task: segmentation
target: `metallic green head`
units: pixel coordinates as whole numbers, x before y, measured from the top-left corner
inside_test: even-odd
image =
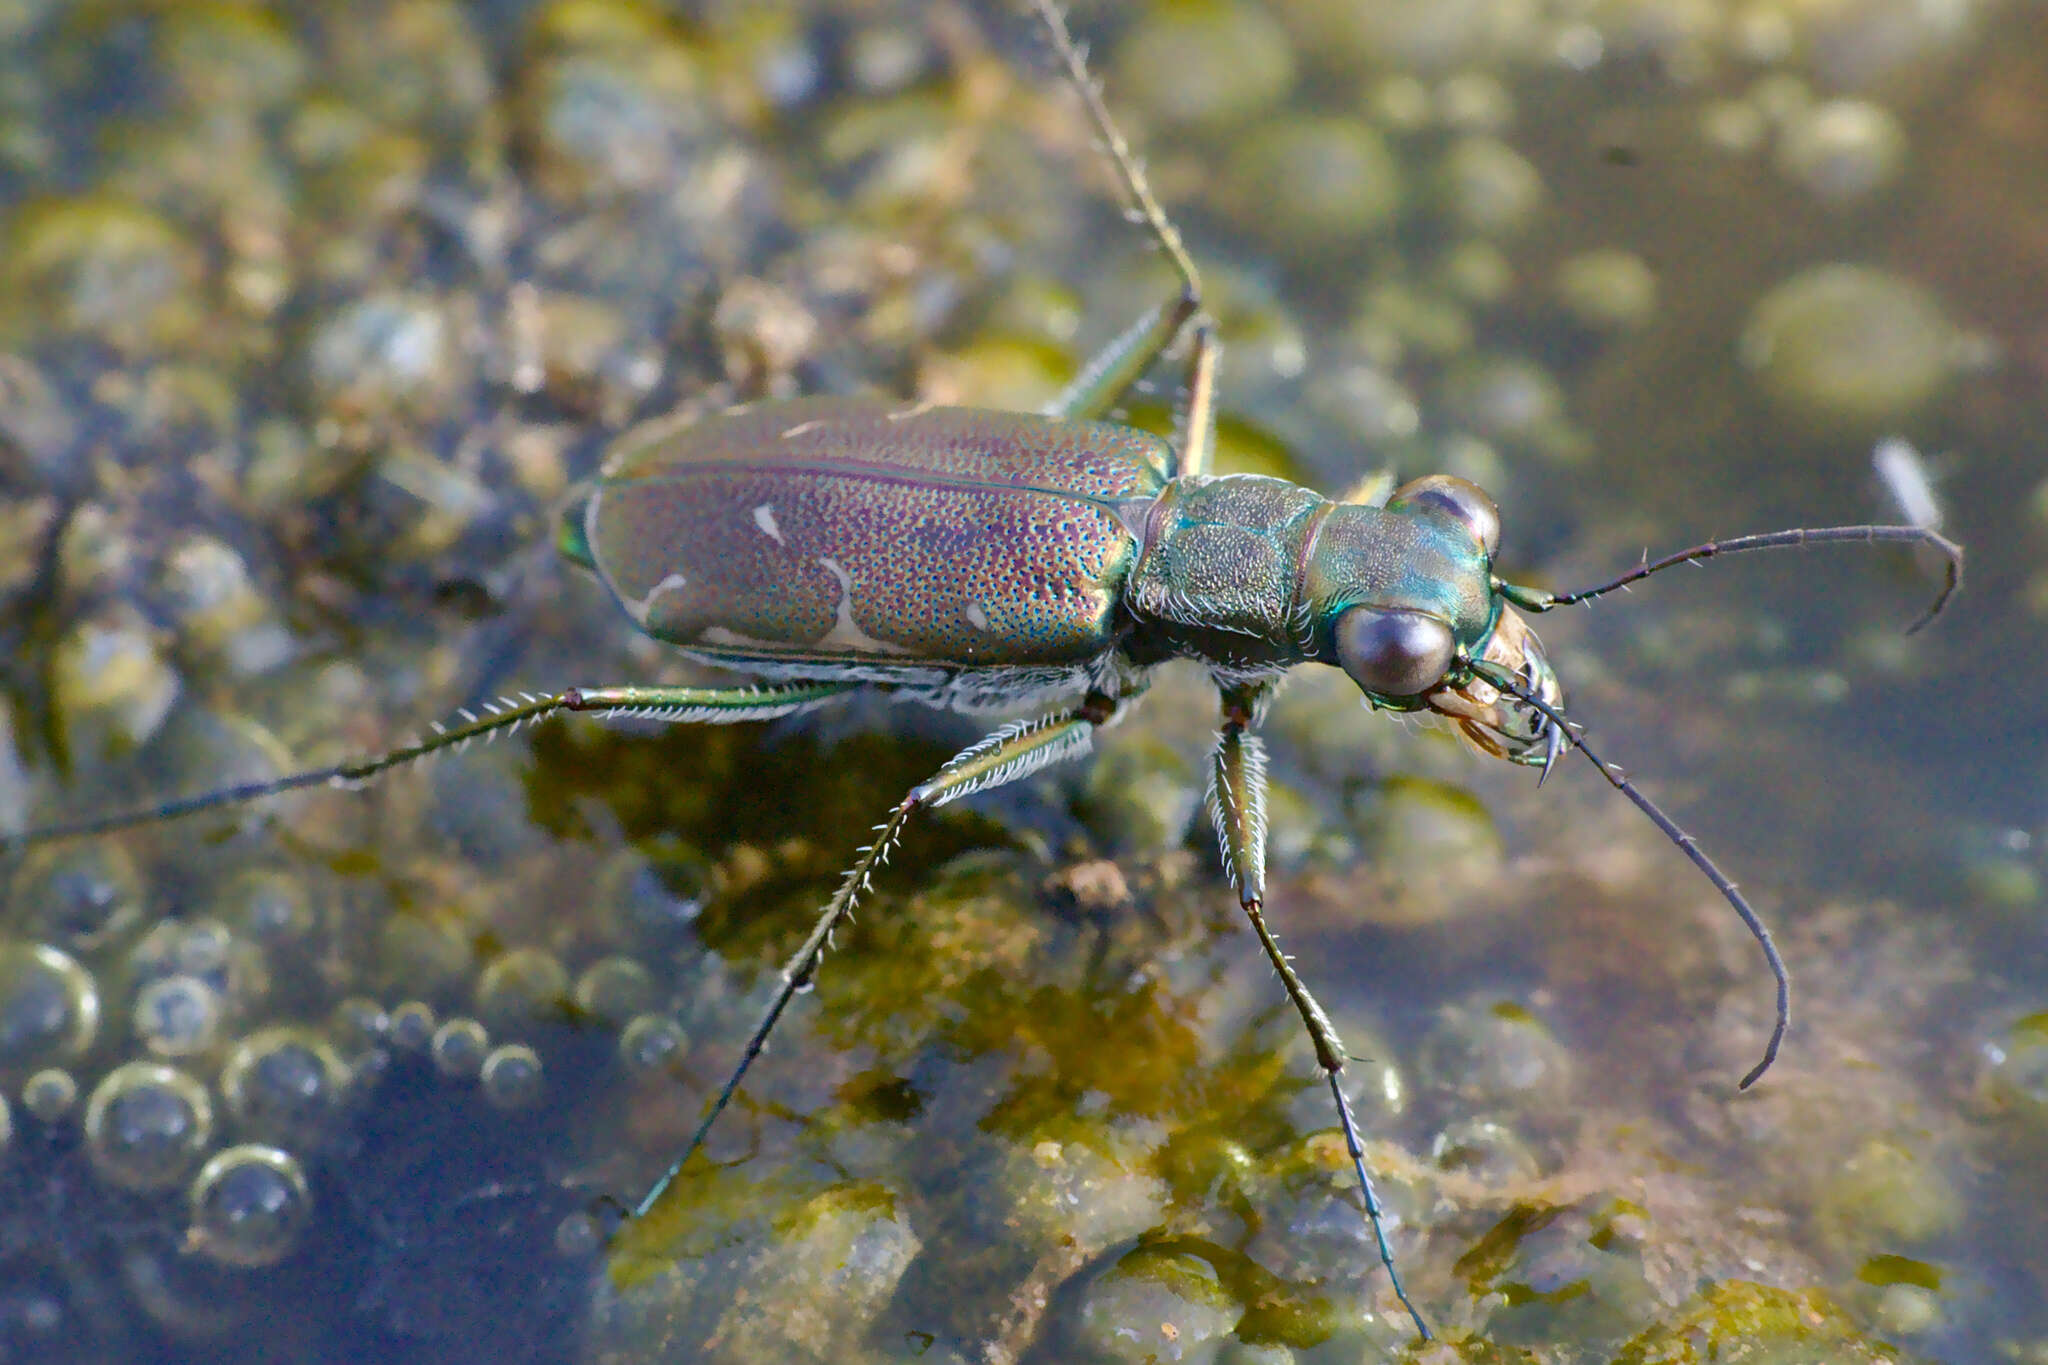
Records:
[[[1466,737],[1485,752],[1519,763],[1548,767],[1565,740],[1554,721],[1488,681],[1485,672],[1513,677],[1553,710],[1562,713],[1564,695],[1537,637],[1506,599],[1491,566],[1501,536],[1498,509],[1480,488],[1454,476],[1436,475],[1412,481],[1394,491],[1383,507],[1340,503],[1329,512],[1308,548],[1303,595],[1317,624],[1320,656],[1344,669],[1375,707],[1405,711],[1430,710],[1451,718]]]

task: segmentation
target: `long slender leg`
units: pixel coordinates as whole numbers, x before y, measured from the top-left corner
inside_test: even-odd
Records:
[[[794,996],[810,981],[830,946],[835,929],[850,917],[857,901],[916,809],[938,807],[976,792],[1014,781],[1050,764],[1086,752],[1094,731],[1113,717],[1122,702],[1101,694],[1092,694],[1072,710],[1002,728],[950,759],[932,779],[911,790],[876,829],[876,839],[861,851],[801,945],[784,964],[780,986],[745,1047],[742,1056],[702,1118],[686,1147],[631,1211],[634,1218],[645,1217],[706,1140]]]
[[[1205,317],[1195,322],[1193,342],[1186,373],[1177,424],[1178,475],[1207,474],[1215,446],[1215,379],[1221,348],[1215,336],[1213,324]]]
[[[31,830],[12,837],[0,837],[0,850],[102,833],[167,820],[315,786],[350,786],[432,754],[510,732],[560,712],[595,712],[603,715],[645,717],[683,723],[729,723],[772,719],[804,710],[855,689],[861,684],[846,682],[805,682],[732,688],[629,686],[567,689],[558,693],[504,698],[479,712],[464,711],[456,723],[436,726],[428,737],[375,755],[261,781],[220,788],[152,805]]]
[[[1306,1028],[1333,1095],[1346,1145],[1359,1183],[1380,1256],[1395,1293],[1424,1341],[1432,1335],[1404,1289],[1385,1233],[1383,1212],[1364,1165],[1364,1153],[1341,1077],[1347,1054],[1333,1024],[1305,985],[1266,924],[1263,913],[1265,842],[1265,759],[1263,745],[1252,731],[1272,693],[1269,685],[1224,688],[1223,721],[1214,755],[1210,803],[1227,874],[1236,887],[1243,910]]]
[[[1198,273],[1179,232],[1158,201],[1137,158],[1109,112],[1097,84],[1087,70],[1084,52],[1071,36],[1054,0],[1034,0],[1034,5],[1133,206],[1130,216],[1145,227],[1181,279],[1181,294],[1150,311],[1090,359],[1073,382],[1046,407],[1046,415],[1097,418],[1107,415],[1201,312],[1202,292]],[[1205,473],[1213,440],[1213,381],[1218,349],[1210,324],[1198,320],[1184,388],[1175,474]]]

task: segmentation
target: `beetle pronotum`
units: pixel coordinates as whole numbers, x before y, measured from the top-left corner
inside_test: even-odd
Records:
[[[1608,583],[1563,595],[1512,585],[1492,572],[1501,526],[1493,502],[1474,485],[1446,475],[1419,478],[1371,502],[1334,501],[1278,478],[1210,475],[1218,347],[1195,265],[1088,75],[1083,54],[1050,0],[1032,1],[1142,226],[1174,268],[1180,288],[1093,359],[1044,412],[1027,415],[825,398],[763,405],[624,439],[564,519],[563,551],[596,573],[639,630],[751,681],[735,687],[600,686],[510,700],[402,747],[356,761],[27,832],[14,845],[105,832],[320,784],[346,784],[563,711],[720,724],[792,715],[868,687],[964,712],[1035,711],[963,750],[890,810],[783,968],[781,985],[679,1158],[634,1207],[644,1215],[701,1145],[911,816],[1075,757],[1144,692],[1150,671],[1170,659],[1193,659],[1210,669],[1221,699],[1209,801],[1228,881],[1316,1051],[1391,1287],[1422,1337],[1430,1334],[1399,1278],[1342,1080],[1347,1054],[1336,1031],[1265,919],[1265,755],[1256,730],[1282,675],[1302,663],[1341,667],[1374,708],[1441,713],[1482,751],[1547,771],[1562,750],[1576,747],[1699,866],[1751,930],[1777,981],[1777,1023],[1746,1087],[1772,1063],[1789,1019],[1789,980],[1768,933],[1740,894],[1699,847],[1567,726],[1558,678],[1523,616],[1598,597],[1675,565],[1732,553],[1844,541],[1929,544],[1948,558],[1948,580],[1918,627],[1939,611],[1960,580],[1961,550],[1930,528],[1870,525],[1799,529],[1706,543],[1644,564]],[[1170,442],[1106,419],[1169,349],[1187,346],[1177,433]]]

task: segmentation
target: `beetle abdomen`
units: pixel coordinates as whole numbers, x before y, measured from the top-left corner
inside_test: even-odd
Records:
[[[1166,448],[1158,439],[1119,426],[942,408],[898,416],[874,402],[832,398],[738,412],[622,445],[583,507],[583,539],[603,580],[643,630],[674,645],[738,661],[801,658],[993,667],[1075,662],[1101,654],[1111,644],[1118,594],[1137,545],[1125,518],[1162,488]]]

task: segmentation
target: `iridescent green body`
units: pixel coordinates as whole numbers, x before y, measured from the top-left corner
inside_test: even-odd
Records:
[[[1338,503],[1282,480],[1256,476],[1170,475],[1174,453],[1163,439],[1110,422],[964,409],[906,409],[863,399],[815,399],[750,408],[627,438],[568,518],[564,549],[596,572],[638,627],[704,661],[771,678],[881,682],[963,710],[1084,691],[1175,657],[1195,658],[1234,678],[1266,675],[1306,662],[1337,663],[1331,622],[1354,605],[1421,612],[1450,625],[1458,643],[1477,656],[1503,607],[1489,584],[1488,552],[1467,526],[1425,505],[1403,509]]]

